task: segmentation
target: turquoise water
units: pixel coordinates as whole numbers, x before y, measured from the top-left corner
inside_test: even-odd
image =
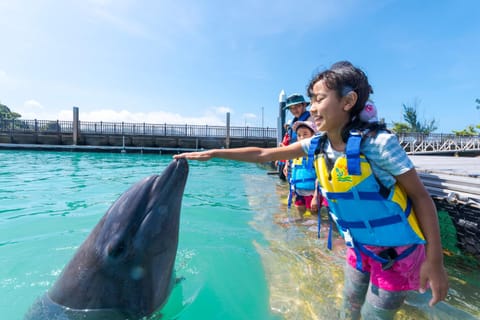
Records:
[[[284,204],[286,188],[276,177],[267,175],[265,170],[255,165],[215,160],[206,163],[192,162],[183,201],[179,246],[176,263],[177,276],[185,278],[174,289],[168,303],[161,312],[164,319],[334,319],[341,305],[343,246],[339,239],[334,251],[326,250],[324,232],[319,240],[316,236],[316,227],[313,219],[304,224],[283,224],[278,222],[293,213],[287,211]],[[75,251],[116,198],[131,185],[147,175],[161,172],[171,160],[171,156],[131,154],[115,154],[0,151],[0,319],[21,319],[33,301],[51,286]],[[446,307],[480,316],[478,274],[473,270],[452,265],[452,294]],[[429,319],[433,315],[440,319],[447,319],[445,311],[424,311],[421,298],[401,310],[398,319]],[[160,319],[160,312],[151,318]]]

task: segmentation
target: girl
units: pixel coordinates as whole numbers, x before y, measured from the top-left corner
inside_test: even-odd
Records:
[[[317,74],[308,85],[308,94],[311,100],[311,112],[318,131],[322,133],[309,139],[279,148],[260,148],[252,147],[233,149],[220,149],[180,154],[173,157],[205,161],[214,157],[249,162],[267,162],[285,158],[290,159],[299,157],[305,154],[315,155],[315,164],[317,175],[334,217],[349,247],[346,256],[344,298],[346,317],[359,320],[360,315],[365,319],[392,319],[404,300],[408,290],[419,290],[423,293],[429,285],[432,291],[431,306],[444,299],[448,290],[448,280],[444,266],[437,214],[433,202],[418,176],[413,165],[400,145],[395,135],[391,134],[376,123],[361,121],[360,114],[373,91],[364,72],[346,61],[333,64],[331,68]]]

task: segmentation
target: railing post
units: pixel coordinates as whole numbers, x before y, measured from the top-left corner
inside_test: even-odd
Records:
[[[38,132],[38,122],[36,118],[34,121],[34,128],[35,132]]]
[[[72,129],[73,145],[77,145],[78,144],[79,128],[79,111],[78,107],[73,107],[73,118]]]
[[[230,148],[230,112],[227,112],[226,115],[226,139],[225,146],[227,149]]]

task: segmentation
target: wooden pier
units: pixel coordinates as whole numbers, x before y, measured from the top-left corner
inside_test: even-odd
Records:
[[[456,231],[457,247],[463,251],[472,254],[480,260],[480,157],[455,157],[433,156],[410,156],[422,181],[432,197],[438,209],[448,212]]]

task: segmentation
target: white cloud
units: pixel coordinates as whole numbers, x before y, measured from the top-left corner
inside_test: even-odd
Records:
[[[212,108],[214,109],[216,113],[221,114],[226,114],[228,112],[233,113],[233,112],[230,108],[226,107],[221,106],[223,107],[216,107]]]
[[[34,109],[32,110],[44,109],[43,105],[39,102],[35,100],[32,99],[25,102],[23,107],[27,109]]]
[[[258,124],[256,120],[257,119],[257,115],[253,113],[243,113],[242,118],[244,122],[240,125],[249,126],[257,126]]]
[[[208,111],[203,115],[199,117],[186,117],[176,113],[159,111],[153,112],[133,112],[126,110],[121,110],[103,109],[98,111],[84,112],[80,111],[79,117],[81,121],[88,121],[97,122],[101,121],[108,122],[120,122],[143,123],[147,123],[160,124],[164,123],[171,124],[178,124],[201,125],[207,124],[210,125],[225,125],[225,114],[220,113],[215,110]],[[72,111],[63,111],[58,115],[65,120],[72,119]]]
[[[16,107],[15,106],[14,111],[20,114],[22,119],[26,119],[28,120],[32,119],[47,120],[51,120],[55,119],[51,117],[55,114],[53,114],[48,112],[41,103],[33,99],[31,99],[24,102],[22,106]]]
[[[97,122],[117,122],[140,123],[161,124],[165,123],[170,124],[209,125],[225,125],[226,121],[226,112],[231,112],[230,108],[226,107],[213,107],[207,110],[204,114],[197,117],[189,117],[183,116],[177,113],[160,111],[150,112],[134,112],[127,110],[101,109],[92,111],[85,111],[79,110],[79,115],[80,121]],[[38,102],[34,100],[29,100],[24,103],[23,107],[17,111],[22,115],[22,119],[57,120],[64,120],[69,121],[73,119],[73,110],[48,111]]]

